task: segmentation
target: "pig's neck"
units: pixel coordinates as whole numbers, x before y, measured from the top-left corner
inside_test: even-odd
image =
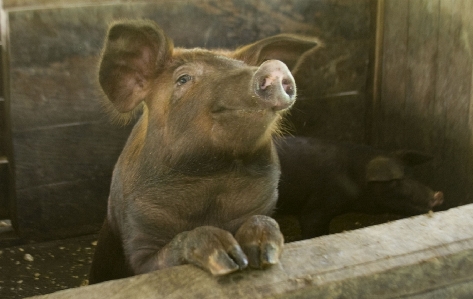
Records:
[[[256,174],[262,174],[271,169],[276,162],[273,155],[271,153],[271,147],[262,148],[258,151],[247,155],[234,155],[231,153],[223,153],[211,150],[200,152],[202,151],[189,151],[177,157],[165,157],[162,164],[173,172],[194,176],[205,176],[223,172],[246,172]]]
[[[134,168],[136,172],[149,174],[153,176],[172,175],[201,176],[209,176],[220,173],[229,172],[243,172],[256,175],[263,175],[279,166],[277,155],[271,137],[267,143],[260,145],[255,149],[244,152],[218,148],[214,146],[207,140],[190,136],[174,139],[166,134],[165,128],[149,127],[148,117],[145,113],[134,127],[122,155],[127,164]]]

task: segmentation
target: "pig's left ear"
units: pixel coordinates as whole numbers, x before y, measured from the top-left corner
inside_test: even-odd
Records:
[[[102,54],[99,70],[99,82],[104,92],[117,110],[122,113],[128,112],[134,109],[146,96],[149,91],[150,83],[159,73],[172,54],[173,46],[172,40],[168,38],[157,24],[151,21],[143,20],[137,21],[125,21],[114,23],[109,29]]]
[[[394,159],[382,156],[378,156],[369,161],[366,167],[366,180],[369,182],[383,182],[401,179],[404,177],[404,170],[402,166],[397,162]]]
[[[303,53],[307,52],[309,50],[320,46],[321,44],[320,40],[314,37],[305,37],[296,35],[282,34],[263,39],[251,44],[242,47],[238,49],[233,53],[232,57],[243,61],[250,65],[257,66],[267,60],[275,59],[283,62],[287,65],[289,69],[293,68]]]
[[[394,152],[393,155],[395,157],[401,161],[407,166],[411,166],[410,167],[422,164],[431,161],[433,158],[433,156],[417,151],[413,150],[400,150]]]

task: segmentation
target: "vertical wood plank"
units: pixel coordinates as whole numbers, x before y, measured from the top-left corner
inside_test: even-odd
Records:
[[[436,99],[433,111],[433,119],[436,123],[436,129],[437,135],[433,137],[437,144],[434,154],[436,158],[433,162],[435,171],[435,177],[436,185],[440,185],[445,192],[445,182],[447,178],[445,171],[446,163],[445,158],[446,136],[446,111],[451,92],[450,90],[451,78],[453,70],[450,68],[451,58],[449,54],[453,51],[453,43],[449,40],[450,38],[452,19],[452,13],[451,9],[453,5],[453,0],[443,0],[440,4],[439,22],[438,47],[437,71],[436,78]]]
[[[467,131],[468,135],[466,165],[467,163],[467,180],[468,192],[465,200],[468,202],[473,202],[473,19],[470,17],[473,12],[473,1],[463,0],[465,4],[464,10],[462,16],[462,21],[465,27],[462,39],[465,41],[465,45],[470,64],[469,65],[471,71],[469,75],[470,79],[470,83],[469,98]]]
[[[365,113],[364,132],[364,143],[371,144],[376,140],[375,134],[376,132],[375,125],[379,124],[379,119],[376,119],[376,113],[379,109],[381,98],[382,68],[384,33],[384,22],[385,0],[370,0],[370,30],[372,37],[372,43],[370,48],[370,52],[367,76]]]
[[[407,50],[408,10],[408,0],[385,0],[384,26],[383,61],[382,72],[381,95],[378,109],[375,113],[374,118],[374,122],[373,145],[380,147],[394,148],[401,145],[401,139],[402,134],[399,119],[401,118],[405,103],[406,92]]]
[[[458,204],[467,203],[468,190],[472,187],[467,183],[470,170],[468,161],[471,150],[469,146],[469,139],[471,128],[469,124],[469,116],[472,64],[471,56],[468,52],[468,41],[464,38],[469,34],[465,22],[469,0],[442,1],[440,11],[442,20],[449,20],[442,24],[444,28],[439,36],[439,63],[443,68],[439,67],[438,80],[438,98],[444,103],[443,107],[445,115],[445,144],[443,152],[444,172],[449,176],[445,178],[446,189],[450,191],[449,195],[459,200]]]
[[[389,148],[398,147],[417,149],[433,154],[435,158],[433,162],[420,171],[416,171],[429,185],[446,193],[445,208],[467,203],[473,201],[473,25],[471,18],[473,10],[473,0],[407,0],[405,1],[386,1],[384,35],[385,33],[380,114],[376,116],[378,120],[376,145]]]
[[[10,212],[8,198],[8,164],[6,164],[4,160],[3,161],[1,156],[0,159],[0,220],[5,219],[9,219],[10,215]]]
[[[429,121],[433,108],[435,96],[436,70],[436,62],[438,35],[438,22],[439,0],[411,0],[409,3],[409,10],[407,64],[407,80],[406,89],[407,93],[404,113],[406,117],[404,122],[404,143],[408,148],[423,150],[431,148],[433,144],[430,139],[430,134],[432,131],[432,125]]]

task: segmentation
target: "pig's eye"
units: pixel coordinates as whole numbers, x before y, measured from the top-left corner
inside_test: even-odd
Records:
[[[193,78],[189,75],[185,74],[185,75],[180,76],[177,80],[176,82],[179,86],[184,84],[191,80]]]

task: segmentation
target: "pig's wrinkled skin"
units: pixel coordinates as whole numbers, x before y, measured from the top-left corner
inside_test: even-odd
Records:
[[[105,94],[118,112],[126,113],[143,103],[143,113],[133,129],[114,169],[109,198],[107,216],[100,234],[89,278],[90,284],[189,263],[200,267],[215,275],[223,275],[246,267],[263,268],[278,263],[283,245],[283,237],[276,222],[268,216],[273,212],[278,195],[277,188],[280,172],[277,154],[272,140],[283,114],[295,102],[296,88],[293,77],[285,63],[274,59],[279,57],[286,62],[295,62],[301,54],[317,46],[317,40],[288,35],[271,37],[233,51],[174,48],[172,42],[153,21],[124,21],[110,26],[102,55],[99,72],[99,81]]]
[[[305,239],[328,234],[330,222],[335,216],[350,212],[373,213],[395,213],[403,215],[415,215],[425,213],[443,202],[443,193],[433,191],[419,182],[405,176],[405,168],[429,161],[431,157],[418,152],[405,150],[388,153],[368,146],[343,143],[335,143],[312,138],[300,137],[288,137],[275,141],[280,160],[281,170],[281,178],[279,186],[279,196],[276,213],[297,215],[300,224],[302,236]]]

